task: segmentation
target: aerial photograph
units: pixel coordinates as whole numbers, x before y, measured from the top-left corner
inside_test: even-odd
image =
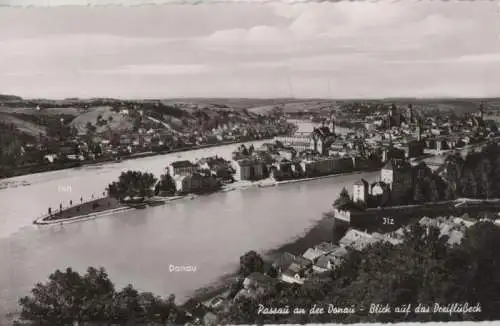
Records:
[[[214,3],[129,6],[93,6],[82,0],[83,6],[0,7],[0,325],[80,326],[107,325],[230,325],[500,321],[500,3],[492,1],[408,1],[293,3]]]

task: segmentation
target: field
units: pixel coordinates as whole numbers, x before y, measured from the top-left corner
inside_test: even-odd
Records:
[[[0,121],[6,124],[12,124],[16,126],[19,131],[27,135],[37,137],[41,134],[46,135],[48,130],[44,127],[34,123],[24,120],[15,117],[4,113],[0,113]]]
[[[133,127],[133,124],[131,119],[116,112],[113,112],[111,106],[104,106],[98,107],[91,108],[82,113],[73,120],[70,124],[78,130],[78,134],[85,134],[87,130],[86,126],[89,122],[97,127],[96,133],[101,133],[109,129],[120,132],[124,132],[131,131]],[[106,125],[101,126],[97,126],[96,123],[99,116],[101,116],[103,120],[107,120]],[[112,118],[110,122],[110,117]]]
[[[16,113],[30,115],[48,115],[52,116],[63,115],[70,115],[77,116],[81,114],[84,110],[79,108],[71,107],[60,108],[56,107],[51,107],[40,109],[42,110],[37,110],[36,107],[18,107],[0,106],[0,113],[12,114]]]

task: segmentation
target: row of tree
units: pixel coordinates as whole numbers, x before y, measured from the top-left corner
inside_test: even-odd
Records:
[[[107,187],[109,196],[117,199],[123,202],[127,197],[132,198],[146,198],[154,195],[169,196],[175,195],[178,191],[175,181],[169,173],[161,175],[159,180],[151,173],[136,171],[127,171],[121,173],[118,180],[111,183]],[[198,189],[196,189],[197,192],[202,193],[215,190],[220,189],[221,185],[218,177],[212,175],[206,176],[200,176],[198,177],[202,178],[202,186]]]

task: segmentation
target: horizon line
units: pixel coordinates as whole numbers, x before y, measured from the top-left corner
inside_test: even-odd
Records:
[[[500,95],[494,96],[448,96],[444,95],[440,96],[421,96],[417,97],[413,96],[375,97],[306,97],[247,97],[243,96],[235,97],[231,96],[227,97],[217,96],[213,97],[199,96],[187,96],[165,97],[107,97],[103,96],[89,97],[27,97],[11,94],[4,94],[0,93],[0,97],[16,97],[22,100],[29,100],[34,101],[38,100],[55,101],[73,101],[78,100],[82,101],[103,100],[139,101],[153,101],[176,100],[276,100],[297,101],[304,100],[311,101],[315,100],[330,101],[372,101],[395,100],[471,100],[500,99]]]

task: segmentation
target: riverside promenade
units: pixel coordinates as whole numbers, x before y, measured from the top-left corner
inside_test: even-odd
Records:
[[[88,201],[84,201],[81,197],[80,203],[75,205],[71,200],[67,206],[65,206],[61,203],[58,210],[53,211],[50,207],[48,212],[40,216],[33,221],[33,224],[38,225],[49,225],[70,223],[88,220],[99,217],[106,216],[139,208],[145,208],[147,205],[152,207],[162,205],[168,202],[184,198],[194,198],[188,195],[183,196],[161,197],[155,196],[147,199],[138,205],[133,203],[123,203],[116,199],[108,196],[104,192],[100,197],[96,198],[92,197]]]
[[[56,210],[49,206],[47,213],[44,214],[35,219],[33,223],[37,225],[46,225],[80,220],[112,213],[126,210],[131,208],[126,205],[111,197],[107,196],[107,193],[103,193],[97,197],[92,196],[85,201],[83,197],[80,197],[80,201],[74,203],[71,199],[68,203],[61,203]]]

